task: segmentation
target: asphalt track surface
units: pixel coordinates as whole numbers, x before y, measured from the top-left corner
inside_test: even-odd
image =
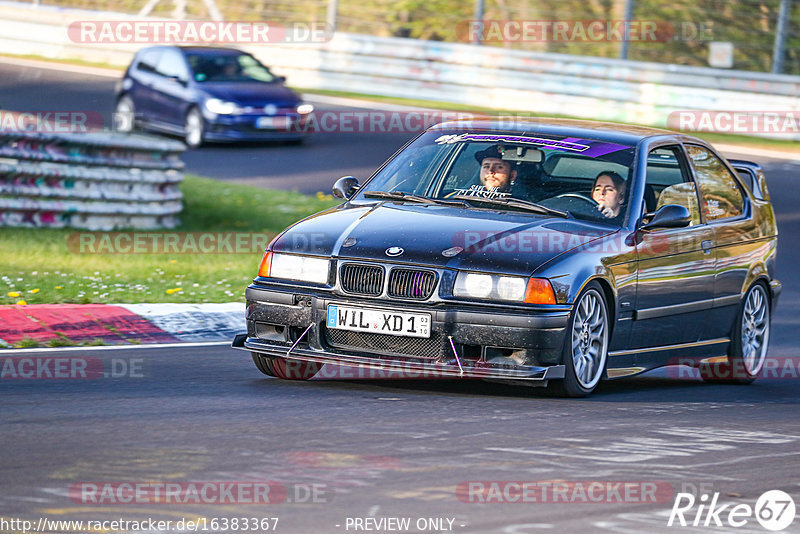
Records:
[[[414,133],[349,133],[319,133],[312,136],[306,145],[297,146],[284,143],[261,143],[230,145],[219,144],[188,151],[182,156],[188,172],[262,187],[295,190],[305,193],[329,192],[335,180],[348,174],[362,180],[370,176],[377,167],[412,137]],[[32,112],[67,111],[100,114],[104,125],[110,125],[114,106],[114,88],[116,80],[111,78],[23,66],[3,64],[0,57],[0,109]],[[328,105],[314,105],[319,112],[346,113],[360,110]],[[342,121],[343,130],[348,130],[347,123]],[[335,120],[330,125],[341,124]]]
[[[19,532],[1,519],[54,520],[187,520],[242,517],[278,518],[277,533],[404,532],[527,533],[532,532],[769,532],[752,517],[741,528],[704,526],[667,527],[675,492],[718,495],[718,505],[743,503],[753,506],[765,490],[787,491],[800,505],[800,400],[797,332],[800,325],[800,193],[797,164],[752,157],[764,166],[778,217],[780,236],[778,270],[785,289],[774,320],[769,358],[788,358],[785,371],[747,386],[708,385],[673,368],[606,384],[586,400],[555,399],[538,390],[469,381],[333,380],[286,382],[261,376],[247,354],[221,346],[107,349],[64,352],[25,351],[24,356],[81,358],[109,374],[87,379],[2,379],[0,383],[0,532]],[[289,489],[285,502],[255,505],[226,502],[127,503],[109,496],[102,505],[69,490],[96,485],[226,482],[272,482]],[[253,181],[302,177],[302,165],[321,161],[336,168],[333,177],[373,165],[361,145],[345,134],[327,144],[316,140],[307,146],[216,147],[187,154],[189,169],[213,169],[212,162],[246,154],[246,162],[272,160],[297,164],[289,174],[253,164]],[[0,101],[5,109],[93,109],[110,114],[110,82],[30,69],[26,75],[0,66]],[[543,493],[529,493],[537,502],[479,503],[479,492],[458,492],[481,480],[486,488],[509,488],[508,495],[489,494],[496,500],[521,500],[509,482],[588,482],[654,483],[659,490],[652,499],[605,491],[606,502],[592,502],[575,488],[541,502]],[[374,140],[374,155],[378,162],[402,143],[388,135]],[[411,518],[408,530],[381,529],[365,519]],[[445,529],[420,524],[426,518],[439,518]],[[684,514],[690,525],[698,509],[697,504]],[[786,532],[800,532],[800,518]],[[317,498],[306,497],[313,484]]]

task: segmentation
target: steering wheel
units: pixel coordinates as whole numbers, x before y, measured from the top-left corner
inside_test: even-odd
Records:
[[[575,193],[563,193],[556,196],[552,198],[576,198],[586,202],[590,204],[593,208],[597,209],[599,205],[595,200],[591,198],[581,194]]]

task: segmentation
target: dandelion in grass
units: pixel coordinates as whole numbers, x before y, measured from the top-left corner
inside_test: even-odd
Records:
[[[21,299],[16,302],[16,306],[17,305],[23,306],[28,304],[27,303],[24,299]]]
[[[7,295],[12,298],[16,298],[20,296],[20,292],[19,292],[13,291],[15,292],[9,292]]]
[[[35,288],[30,290],[29,289],[29,293],[34,294],[38,293],[41,290],[37,288]]]
[[[167,289],[166,292],[167,294],[171,295],[182,291],[182,288],[178,287],[180,288],[175,288]]]

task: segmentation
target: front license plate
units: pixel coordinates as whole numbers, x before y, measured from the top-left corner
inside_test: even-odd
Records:
[[[259,129],[286,129],[288,125],[288,118],[282,116],[280,117],[261,117],[257,118],[255,123],[255,127]]]
[[[328,305],[327,327],[345,330],[403,336],[426,338],[430,337],[431,314],[402,313],[393,311],[335,305]]]

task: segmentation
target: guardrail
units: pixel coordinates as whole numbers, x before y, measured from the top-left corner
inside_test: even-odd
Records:
[[[182,207],[182,195],[177,186],[183,179],[183,164],[177,156],[186,148],[181,142],[154,138],[107,133],[49,133],[0,130],[0,226],[71,227],[98,230],[125,228],[151,229],[176,227]]]
[[[278,74],[286,75],[292,85],[309,89],[336,90],[455,103],[471,106],[665,126],[671,112],[697,110],[758,112],[777,111],[796,123],[800,109],[800,76],[781,75],[511,50],[497,47],[336,33],[330,41],[238,45],[269,64]],[[29,4],[2,2],[6,17],[0,23],[0,49],[17,54],[34,54],[65,59],[81,59],[125,66],[134,52],[145,44],[115,43],[80,43],[69,39],[67,28],[74,21],[152,21],[156,19],[120,14],[49,8],[32,9]],[[800,140],[800,134],[775,136],[760,131],[751,134]]]

